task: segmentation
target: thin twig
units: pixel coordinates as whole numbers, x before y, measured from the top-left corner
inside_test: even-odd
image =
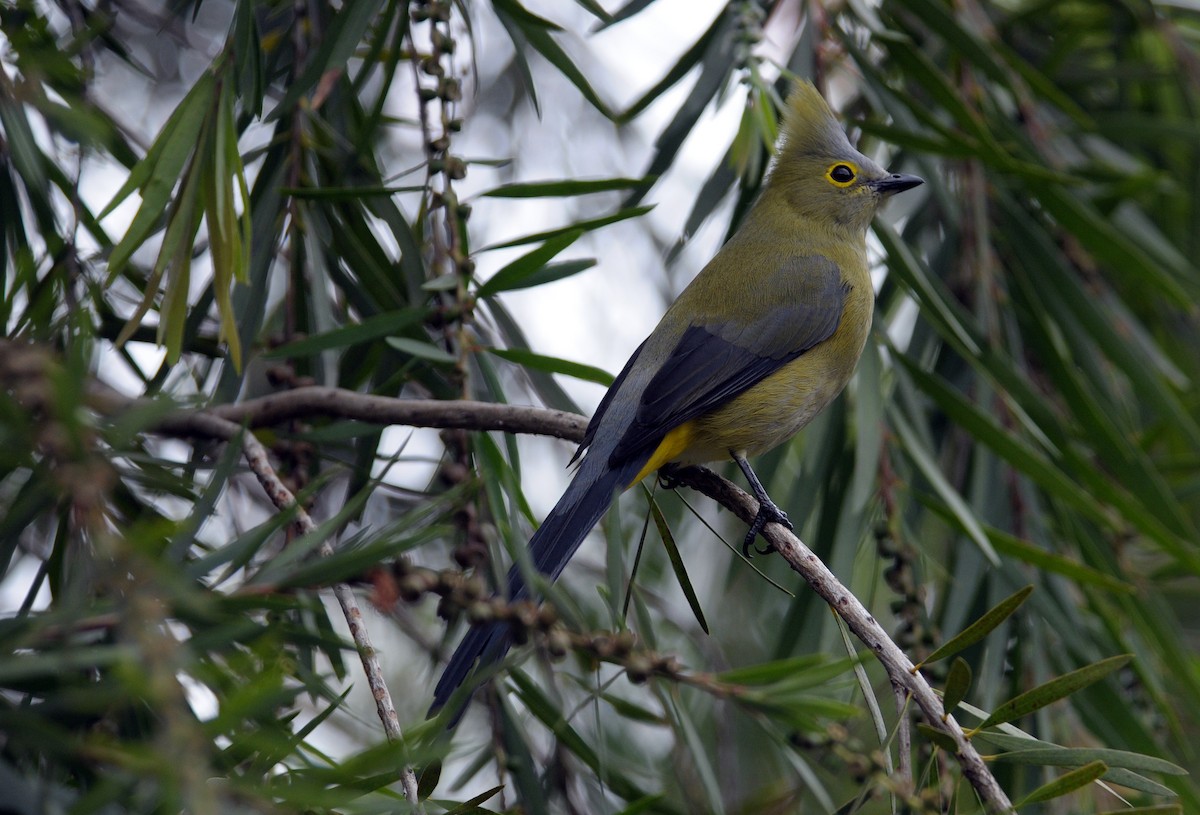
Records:
[[[911,721],[908,708],[910,697],[906,689],[893,681],[892,686],[895,696],[898,717],[897,730],[898,776],[901,781],[907,784],[910,791],[915,789],[911,754],[912,746]]]
[[[189,415],[188,424],[194,432],[213,438],[240,443],[247,463],[271,501],[279,511],[294,511],[297,525],[303,534],[314,532],[317,526],[279,477],[270,463],[268,451],[254,435],[235,422],[210,413],[197,412]],[[377,710],[389,741],[403,742],[403,732],[375,650],[372,645],[357,599],[348,585],[340,583],[333,586],[334,593],[341,607],[353,641],[358,651]],[[415,775],[411,767],[405,767],[401,775],[405,796],[418,813],[422,812]],[[317,550],[322,557],[333,556],[333,547],[326,540]]]

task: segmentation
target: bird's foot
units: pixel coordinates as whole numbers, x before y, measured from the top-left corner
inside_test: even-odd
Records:
[[[658,475],[658,484],[665,490],[676,490],[682,483],[675,471],[675,465],[668,465],[659,470]]]
[[[793,527],[786,513],[777,506],[768,498],[763,497],[760,501],[759,508],[751,524],[743,544],[743,555],[748,558],[752,557],[750,551],[752,547],[761,555],[765,555],[774,551],[774,547],[768,542],[767,546],[763,548],[753,547],[755,540],[765,527],[767,523],[774,522],[778,523],[792,531]]]

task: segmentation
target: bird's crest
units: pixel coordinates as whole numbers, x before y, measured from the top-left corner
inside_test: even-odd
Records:
[[[789,156],[839,156],[853,151],[844,131],[826,102],[810,81],[799,81],[793,88],[787,99],[784,114],[784,137],[780,155],[781,162],[786,162]]]

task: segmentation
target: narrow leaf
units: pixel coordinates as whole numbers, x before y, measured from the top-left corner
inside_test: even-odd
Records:
[[[553,38],[549,32],[561,29],[557,25],[530,12],[515,0],[493,0],[493,9],[508,29],[514,27],[521,31],[528,43],[561,72],[581,93],[592,105],[606,117],[612,119],[614,115],[609,108],[600,98],[586,77],[562,47]]]
[[[512,349],[490,348],[489,353],[522,366],[550,373],[557,373],[596,383],[606,387],[612,384],[613,376],[602,369],[579,363],[539,354],[523,349]]]
[[[956,657],[948,673],[945,685],[943,701],[947,717],[965,697],[970,688],[972,680],[972,670],[966,661],[960,657]]]
[[[551,702],[537,685],[521,670],[513,668],[507,674],[517,687],[518,696],[533,715],[552,731],[563,747],[572,753],[595,773],[602,775],[613,792],[627,800],[635,800],[646,796],[646,791],[638,787],[629,779],[601,760],[592,746],[566,720],[559,709]]]
[[[921,722],[917,724],[917,730],[936,746],[952,755],[956,754],[958,749],[956,743],[949,735],[942,731],[937,729],[926,723]]]
[[[551,262],[544,265],[518,280],[509,281],[504,287],[504,291],[511,291],[532,288],[561,280],[592,268],[598,264],[594,258],[580,258],[582,259]],[[496,294],[497,290],[491,289],[488,294]]]
[[[1102,761],[1094,761],[1075,770],[1071,771],[1048,783],[1038,788],[1016,804],[1017,808],[1033,803],[1044,801],[1063,796],[1090,784],[1105,774],[1107,768]]]
[[[626,208],[610,215],[579,222],[559,228],[516,238],[502,243],[489,245],[477,251],[482,252],[491,250],[507,248],[545,241],[579,230],[585,232],[594,230],[626,219],[638,217],[647,213],[653,209],[653,205]]]
[[[1066,674],[1013,698],[993,711],[977,729],[981,729],[998,724],[1012,721],[1046,706],[1098,681],[1129,663],[1133,656],[1128,654],[1108,658]]]
[[[523,287],[526,279],[543,268],[545,264],[571,245],[583,234],[583,230],[576,229],[548,239],[542,245],[520,257],[503,267],[478,288],[477,293],[478,298],[485,298],[506,290]]]
[[[650,511],[670,561],[677,580],[698,623],[706,635],[710,633],[700,602],[687,574],[685,566],[670,528],[657,502],[650,502]]]
[[[191,149],[195,143],[195,135],[209,107],[210,98],[214,88],[214,77],[212,71],[205,71],[171,114],[144,159],[132,168],[124,183],[96,217],[102,220],[134,191],[153,181],[155,177],[169,180],[168,193],[173,186]],[[142,200],[145,207],[147,199],[147,190],[143,189]],[[163,207],[159,205],[157,214],[161,215]],[[155,169],[160,169],[161,173],[155,174]],[[187,150],[179,150],[180,145]]]
[[[298,79],[289,86],[287,92],[267,117],[268,121],[290,113],[302,96],[319,83],[326,74],[337,71],[345,71],[347,62],[353,57],[369,26],[383,4],[381,0],[349,0],[342,4],[337,14],[332,15],[329,29],[322,38],[320,47],[306,62],[304,71]]]
[[[946,478],[932,456],[907,420],[898,409],[890,408],[889,413],[892,425],[905,450],[914,464],[930,483],[934,490],[949,507],[971,541],[975,543],[990,563],[995,566],[999,565],[999,559],[987,538],[974,511]]]
[[[1003,531],[984,525],[985,532],[998,553],[1027,563],[1041,570],[1062,575],[1082,585],[1093,585],[1110,591],[1128,594],[1136,590],[1131,584],[1072,559],[1051,552]],[[929,507],[948,519],[948,514],[943,507]]]
[[[822,654],[807,654],[785,659],[729,670],[717,675],[718,680],[726,684],[743,685],[763,685],[772,683],[823,664],[826,660]]]
[[[133,191],[140,188],[141,203],[131,225],[109,255],[109,283],[113,281],[133,254],[146,240],[167,209],[174,189],[185,164],[197,145],[197,134],[201,132],[205,119],[212,115],[212,101],[216,83],[211,71],[206,71],[173,113],[144,160],[133,168],[126,182],[99,215],[100,220]]]
[[[603,178],[601,179],[587,179],[526,182],[507,184],[481,193],[483,197],[509,198],[564,197],[635,188],[654,183],[654,178]]]
[[[1029,596],[1035,588],[1030,585],[1021,589],[1000,602],[965,629],[938,648],[916,667],[918,668],[952,655],[980,641],[1013,613]]]
[[[475,815],[475,813],[482,812],[480,808],[483,804],[504,789],[503,785],[499,785],[485,791],[456,807],[447,811],[444,815]]]
[[[458,361],[454,355],[430,343],[404,337],[388,337],[386,341],[388,345],[406,354],[440,364],[454,364]]]
[[[328,350],[345,348],[399,333],[408,327],[421,321],[427,313],[424,308],[415,307],[374,315],[362,321],[283,345],[264,354],[265,358],[288,357],[306,357]]]
[[[1028,749],[1016,749],[995,755],[992,760],[998,762],[1044,766],[1077,767],[1096,761],[1101,761],[1111,768],[1120,768],[1144,772],[1151,772],[1169,775],[1188,775],[1187,771],[1182,767],[1159,758],[1126,751],[1104,748],[1068,748],[1055,745],[1051,746],[1039,741],[1023,740],[1039,746]]]

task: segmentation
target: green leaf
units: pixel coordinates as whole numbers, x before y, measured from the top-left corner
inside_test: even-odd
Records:
[[[303,358],[329,350],[346,348],[396,334],[424,320],[429,312],[423,307],[413,307],[374,315],[357,323],[349,324],[333,330],[292,342],[266,352],[263,356],[267,358]]]
[[[570,246],[583,234],[583,230],[571,230],[547,240],[539,247],[525,254],[503,267],[477,289],[477,298],[487,298],[500,292],[528,286],[528,278],[543,269],[546,263]]]
[[[952,655],[980,641],[1018,609],[1033,592],[1034,586],[1028,585],[1003,600],[984,614],[972,624],[938,648],[916,667],[919,668]]]
[[[986,414],[970,402],[960,393],[904,355],[899,353],[896,358],[902,363],[906,372],[924,393],[934,399],[950,418],[970,433],[976,439],[1038,483],[1042,487],[1097,519],[1104,518],[1106,514],[1105,507],[1037,449],[1019,436],[1001,426],[994,417]]]
[[[1014,805],[1018,808],[1027,805],[1060,797],[1090,784],[1105,774],[1107,768],[1102,761],[1095,761],[1069,772],[1035,790]]]
[[[1124,581],[1074,560],[1054,553],[990,526],[984,525],[984,530],[995,549],[1002,556],[1014,558],[1044,571],[1062,575],[1081,585],[1091,585],[1108,591],[1128,594],[1136,591],[1135,587]],[[952,520],[948,510],[941,506],[930,506],[934,511],[948,520]]]
[[[939,730],[924,722],[917,723],[917,730],[937,747],[952,755],[957,753],[957,746],[953,738],[943,731]]]
[[[978,726],[977,731],[994,725],[1015,720],[1042,708],[1098,681],[1113,672],[1127,665],[1132,660],[1132,655],[1123,655],[1108,658],[1068,673],[1022,694],[999,706]]]
[[[289,542],[289,546],[272,559],[264,563],[246,582],[250,585],[261,585],[274,586],[277,582],[286,580],[299,568],[303,568],[301,564],[324,544],[332,539],[335,532],[360,511],[370,494],[368,490],[363,490],[344,502],[333,516],[318,524],[315,529]]]
[[[951,713],[965,697],[970,688],[972,680],[972,672],[970,666],[961,657],[957,657],[951,665],[945,684],[943,696],[944,707],[947,714]]]
[[[662,794],[652,794],[636,800],[627,807],[619,811],[616,815],[638,815],[656,809],[665,796]]]
[[[507,674],[516,686],[518,696],[531,713],[552,732],[561,745],[595,773],[604,777],[606,783],[614,793],[627,800],[637,800],[646,796],[646,792],[638,787],[629,779],[604,763],[592,747],[563,717],[561,712],[523,671],[513,668]]]
[[[172,194],[185,164],[197,145],[197,137],[206,118],[212,115],[214,95],[217,89],[213,71],[205,71],[168,119],[145,158],[132,169],[125,182],[96,218],[103,219],[135,190],[140,190],[141,204],[131,224],[108,258],[110,284],[121,272],[135,250],[143,244],[168,207]]]
[[[576,3],[603,22],[607,22],[611,20],[611,16],[600,4],[597,0],[575,0]]]
[[[698,624],[705,634],[709,634],[709,628],[698,597],[687,573],[686,568],[673,535],[657,501],[651,501],[648,507],[670,561],[677,581],[687,601]]]
[[[458,287],[462,279],[459,274],[452,272],[448,272],[432,279],[428,280],[421,285],[421,290],[429,292],[446,292],[455,291]]]
[[[1156,757],[1106,748],[1069,748],[1056,745],[1014,749],[993,756],[991,760],[998,762],[1044,766],[1076,767],[1100,760],[1109,767],[1172,775],[1188,775],[1187,771],[1180,766]],[[1023,740],[1035,745],[1045,745],[1043,741]]]
[[[271,578],[272,587],[279,590],[324,587],[365,574],[370,568],[426,544],[446,534],[446,530],[433,527],[421,529],[409,529],[410,524],[399,524],[400,528],[388,528],[373,535],[363,534],[342,542],[332,555],[313,558]]]
[[[360,202],[368,198],[387,198],[399,194],[423,192],[425,187],[419,186],[335,186],[324,185],[320,187],[282,187],[280,192],[288,196],[309,200],[341,202]]]
[[[137,326],[142,316],[152,303],[157,287],[157,280],[166,276],[166,289],[159,307],[158,342],[166,346],[168,363],[174,364],[182,353],[184,332],[187,321],[187,309],[191,278],[191,257],[202,216],[205,197],[203,186],[209,175],[203,157],[211,147],[211,127],[206,126],[201,133],[201,143],[193,155],[177,197],[168,216],[167,227],[151,279],[156,281],[154,286],[147,286],[142,302],[116,341],[120,346]]]
[[[1168,274],[1162,264],[1147,256],[1141,248],[1124,236],[1122,232],[1086,202],[1055,185],[1039,185],[1037,192],[1038,201],[1055,218],[1109,265],[1126,269],[1146,285],[1153,286],[1166,298],[1177,305],[1187,305],[1192,299],[1176,278],[1187,276],[1183,269],[1173,270],[1174,276]]]
[[[526,41],[562,73],[582,94],[591,104],[607,118],[614,118],[612,112],[596,93],[588,80],[558,43],[550,35],[551,31],[561,30],[559,26],[530,12],[515,0],[493,0],[492,8],[511,35],[519,31]]]
[[[820,654],[808,654],[734,669],[717,674],[718,680],[726,684],[739,685],[766,685],[792,677],[809,671],[827,663],[827,658]]]
[[[711,753],[705,749],[705,740],[701,737],[700,730],[691,710],[674,699],[670,699],[666,706],[678,740],[676,749],[681,752],[688,762],[689,770],[695,774],[695,779],[692,783],[697,787],[691,794],[691,800],[697,803],[690,809],[708,812],[720,811],[721,793],[722,788],[710,757]]]
[[[654,2],[654,0],[630,0],[610,15],[607,25],[613,25],[628,19],[638,14]]]
[[[52,652],[36,652],[8,656],[0,665],[0,687],[19,689],[26,683],[33,681],[44,683],[62,675],[82,671],[94,671],[122,664],[139,665],[144,657],[134,645],[77,645],[68,650],[59,650]]]
[[[612,384],[613,377],[604,370],[583,364],[538,354],[524,349],[512,349],[488,348],[488,352],[498,357],[525,367],[550,373],[557,373],[596,383],[606,387]]]
[[[661,713],[609,693],[604,693],[599,696],[621,717],[636,722],[655,725],[664,725],[665,721]]]
[[[480,193],[481,197],[512,198],[561,197],[583,195],[609,191],[637,188],[652,183],[656,179],[648,178],[604,178],[600,179],[574,179],[550,181],[510,183]]]
[[[283,97],[267,117],[267,122],[291,114],[302,96],[315,86],[326,75],[332,72],[345,72],[348,61],[353,57],[369,26],[383,5],[382,0],[346,0],[339,9],[337,14],[331,15],[331,24],[320,40],[320,46],[305,62],[303,72],[298,79],[290,83]]]
[[[405,337],[388,337],[385,342],[393,348],[405,354],[439,364],[455,365],[458,360],[454,355],[430,343]]]
[[[597,261],[591,257],[582,259],[550,262],[535,270],[518,280],[510,280],[504,290],[509,291],[532,288],[561,280],[592,268],[597,265]]]
[[[888,416],[905,450],[922,475],[926,478],[942,500],[947,504],[957,521],[961,524],[969,539],[976,544],[988,561],[994,565],[999,566],[999,558],[987,538],[974,511],[948,481],[921,440],[900,410],[889,404]]]
[[[443,766],[442,761],[436,761],[427,765],[421,769],[418,775],[418,798],[423,801],[428,799],[436,788],[441,778]]]
[[[621,221],[642,216],[653,209],[653,205],[626,208],[610,215],[579,222],[563,227],[529,235],[500,243],[487,246],[477,251],[482,252],[513,247],[546,241],[566,235],[576,231],[587,232]]]
[[[227,343],[229,357],[236,369],[241,370],[241,350],[236,318],[232,301],[232,290],[236,282],[246,282],[249,263],[249,236],[248,193],[245,180],[244,168],[238,148],[238,137],[234,114],[233,83],[224,82],[217,104],[217,121],[213,126],[212,140],[202,162],[204,205],[213,273],[213,291],[219,317],[219,338]],[[243,203],[243,212],[239,216],[235,206],[235,185]]]
[[[49,189],[46,164],[48,163],[38,144],[23,106],[19,101],[8,98],[8,89],[6,81],[0,92],[0,123],[3,127],[7,142],[7,151],[10,155],[12,164],[23,180],[25,188],[32,194],[37,195],[39,191]]]
[[[655,152],[645,173],[646,177],[659,177],[673,164],[684,142],[693,131],[701,116],[711,102],[726,85],[735,69],[735,51],[731,41],[737,32],[735,20],[738,11],[733,7],[726,7],[715,22],[712,38],[706,41],[701,62],[702,67],[699,77],[673,119],[660,133],[655,142]],[[634,191],[625,201],[625,206],[632,206],[642,199],[650,188],[644,187]],[[620,122],[627,121],[631,113],[627,112],[621,116]]]
[[[445,815],[473,815],[485,811],[481,809],[481,805],[496,795],[504,789],[504,785],[499,785],[483,792],[460,805],[446,811]]]
[[[618,124],[629,123],[640,114],[665,92],[686,77],[706,54],[715,37],[726,32],[729,27],[728,15],[718,14],[708,29],[694,42],[660,80],[617,117]],[[624,18],[620,15],[627,9],[637,6],[638,12],[653,0],[633,0],[613,17],[614,23]]]

